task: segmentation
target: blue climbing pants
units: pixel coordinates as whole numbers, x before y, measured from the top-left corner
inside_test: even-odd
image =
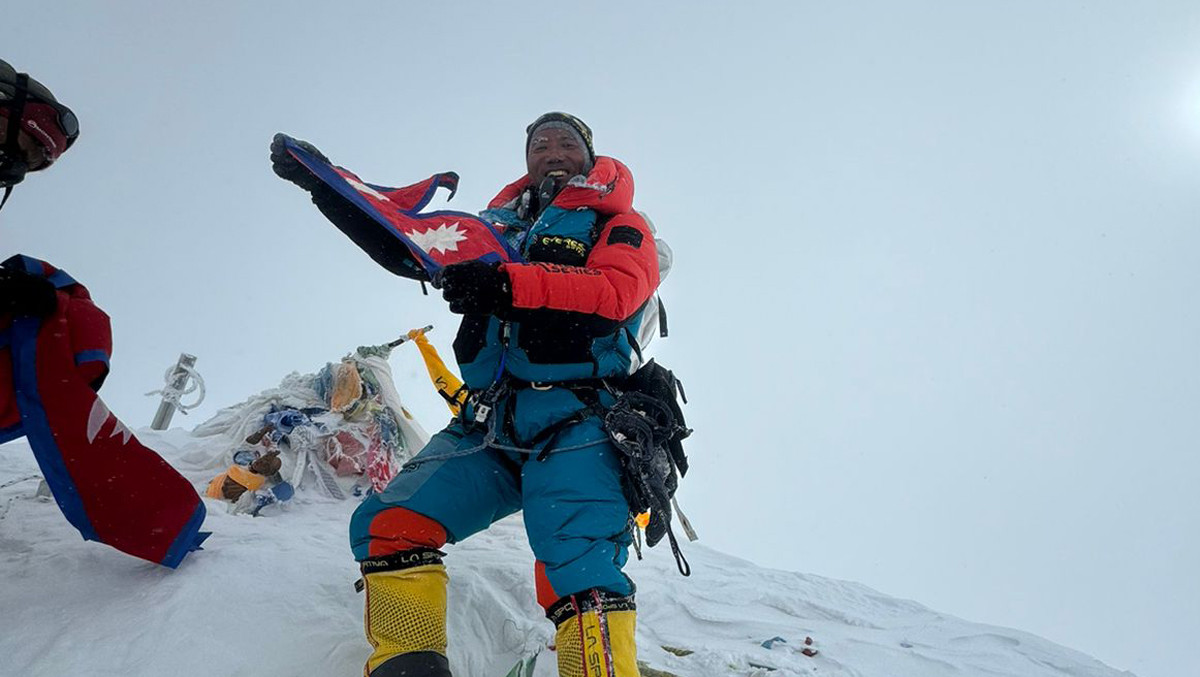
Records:
[[[569,434],[540,456],[488,447],[469,452],[483,445],[483,432],[466,432],[456,423],[435,435],[383,492],[369,496],[354,513],[350,528],[351,543],[356,561],[392,555],[410,548],[435,548],[466,539],[504,517],[523,510],[526,533],[537,562],[535,577],[539,603],[547,608],[560,598],[594,588],[622,596],[633,594],[633,583],[622,573],[631,540],[628,524],[628,506],[622,490],[619,453],[605,437],[581,448],[568,449],[580,436]],[[585,421],[582,430],[597,429],[598,421]]]

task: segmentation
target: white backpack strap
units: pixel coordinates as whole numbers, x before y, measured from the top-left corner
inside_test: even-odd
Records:
[[[639,346],[643,350],[648,346],[655,336],[667,337],[666,309],[657,292],[647,303],[643,311],[641,324],[636,338]],[[673,251],[667,242],[661,238],[655,237],[656,250],[658,258],[660,278],[660,284],[665,280],[671,269],[673,261]],[[647,224],[652,234],[657,234],[655,225],[649,216],[643,212],[637,212]]]

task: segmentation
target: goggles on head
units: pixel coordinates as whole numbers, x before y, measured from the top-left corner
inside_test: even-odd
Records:
[[[47,89],[24,73],[16,73],[13,82],[0,81],[0,117],[8,132],[0,160],[10,171],[0,170],[0,181],[6,177],[10,180],[16,169],[15,163],[25,164],[25,171],[36,171],[50,165],[75,142],[79,133],[78,119],[68,107],[57,102]],[[42,153],[40,158],[23,158],[17,140],[17,131],[26,133],[40,146]],[[31,168],[32,161],[43,160]]]
[[[74,143],[79,133],[78,120],[72,111],[64,105],[58,103],[48,89],[24,73],[16,73],[6,62],[0,61],[0,74],[5,76],[0,81],[0,122],[6,129],[5,141],[0,147],[0,188],[4,189],[0,201],[0,209],[7,202],[14,185],[21,182],[27,172],[43,169],[51,164]],[[30,135],[42,152],[36,157],[31,157],[19,144],[21,132]]]

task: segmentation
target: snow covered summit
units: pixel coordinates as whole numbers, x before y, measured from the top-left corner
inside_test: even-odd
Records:
[[[356,500],[337,500],[303,489],[279,511],[260,517],[230,514],[225,503],[208,498],[210,540],[174,571],[131,558],[101,544],[83,542],[50,500],[36,498],[38,468],[26,443],[17,440],[0,448],[0,675],[49,675],[210,677],[227,676],[359,675],[368,650],[361,628],[362,600],[352,587],[359,574],[349,552],[345,527]],[[668,548],[661,545],[627,567],[639,587],[639,654],[649,674],[695,677],[820,675],[830,677],[1114,677],[1124,675],[1085,655],[1023,632],[968,622],[849,582],[765,569],[694,543],[683,545],[694,572],[690,579],[679,576]],[[532,558],[518,515],[458,546],[449,546],[451,666],[457,676],[502,677],[522,658],[537,654],[536,676],[555,675],[551,627],[534,600]],[[141,429],[137,434],[201,488],[212,476],[216,440],[175,430],[163,434]]]

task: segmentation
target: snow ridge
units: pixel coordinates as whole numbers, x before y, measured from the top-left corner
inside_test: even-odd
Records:
[[[355,500],[337,501],[303,489],[283,510],[262,518],[228,514],[225,504],[208,498],[210,539],[175,572],[145,563],[103,546],[82,541],[50,500],[35,498],[37,466],[26,443],[19,441],[0,446],[0,655],[5,657],[0,673],[33,677],[67,674],[131,677],[169,674],[173,677],[331,675],[358,675],[368,650],[361,628],[362,598],[352,587],[359,574],[349,553],[346,528]],[[627,568],[638,585],[640,659],[652,669],[683,677],[961,677],[965,675],[1024,677],[1117,677],[1122,674],[1087,656],[1023,632],[968,622],[854,583],[767,569],[694,543],[684,545],[695,574],[681,577],[667,548],[655,548]],[[533,563],[518,515],[463,543],[448,547],[451,661],[455,675],[503,677],[520,658],[540,651],[535,676],[550,677],[556,673],[551,627],[534,600]],[[210,479],[221,436],[141,430],[136,434],[201,487]]]

